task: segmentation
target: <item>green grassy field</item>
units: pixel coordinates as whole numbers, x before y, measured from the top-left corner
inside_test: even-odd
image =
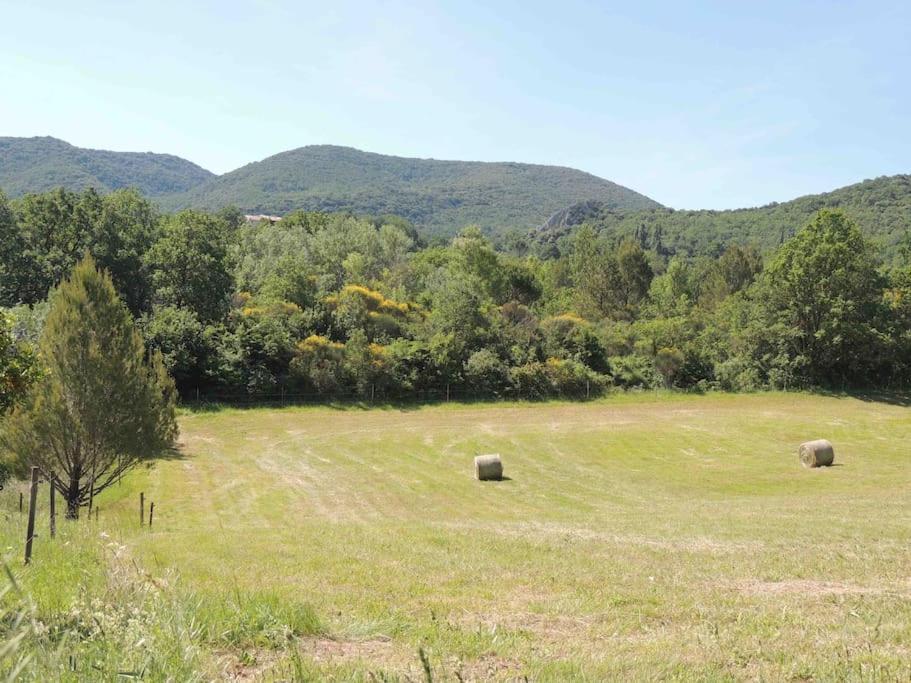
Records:
[[[178,664],[201,678],[423,680],[422,650],[435,680],[691,679],[696,680],[909,680],[911,671],[911,409],[895,403],[803,395],[769,394],[745,396],[623,395],[587,404],[446,405],[408,409],[306,408],[223,410],[183,415],[180,455],[135,472],[100,499],[100,521],[65,525],[56,542],[39,536],[33,567],[16,572],[42,623],[57,623],[78,604],[138,604],[138,624],[114,627],[137,631],[105,649],[89,618],[71,618],[95,649],[71,639],[52,653],[80,651],[83,668],[97,659],[97,672],[142,668],[152,680]],[[837,467],[806,471],[798,465],[797,444],[820,436],[834,441]],[[6,554],[10,565],[21,566],[21,520],[12,509],[19,493],[4,490]],[[473,480],[472,457],[489,451],[502,454],[508,481],[483,483]],[[153,529],[138,526],[138,491],[156,503]]]

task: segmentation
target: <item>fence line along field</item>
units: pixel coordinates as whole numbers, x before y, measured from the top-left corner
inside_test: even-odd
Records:
[[[100,497],[100,520],[75,524],[100,540],[99,556],[113,572],[111,547],[148,577],[192,592],[199,667],[222,676],[273,681],[286,676],[364,680],[396,679],[473,680],[646,678],[804,680],[909,678],[911,666],[911,411],[902,403],[806,395],[768,394],[741,396],[624,395],[586,404],[443,405],[408,409],[226,409],[182,415],[180,452],[132,474]],[[67,610],[67,591],[41,597],[62,551],[39,533],[32,565],[22,579],[45,613]],[[803,468],[796,452],[801,442],[830,439],[837,455],[833,467]],[[501,481],[477,481],[474,456],[500,453],[506,477]],[[154,527],[138,526],[138,493],[155,503]],[[6,492],[8,510],[15,510],[14,493]]]

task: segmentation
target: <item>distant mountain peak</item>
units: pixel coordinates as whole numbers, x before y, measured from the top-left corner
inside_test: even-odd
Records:
[[[523,231],[540,224],[561,207],[583,200],[598,200],[630,210],[659,207],[657,202],[618,184],[575,169],[536,164],[425,159],[385,155],[342,146],[321,144],[301,147],[285,151],[210,180],[182,194],[162,199],[163,206],[173,209],[189,206],[214,210],[231,203],[247,213],[283,214],[295,209],[338,211],[344,210],[367,215],[397,214],[435,234],[450,235],[473,223],[493,233],[514,229]]]

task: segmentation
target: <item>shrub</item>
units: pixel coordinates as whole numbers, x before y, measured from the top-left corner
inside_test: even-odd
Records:
[[[610,384],[610,377],[594,372],[579,361],[549,358],[544,362],[534,362],[511,368],[509,374],[515,395],[523,398],[540,399],[557,396],[579,398],[600,395]]]
[[[657,388],[663,385],[663,379],[656,369],[652,358],[637,354],[632,355],[611,357],[610,361],[612,366],[614,383],[623,388],[637,388],[650,389]]]
[[[579,361],[550,358],[545,362],[545,369],[550,385],[552,394],[559,396],[580,398],[602,393],[609,383],[609,378],[593,371]]]
[[[508,390],[510,383],[508,369],[502,360],[490,349],[482,349],[472,354],[465,363],[465,378],[471,390],[484,395],[498,396]]]
[[[516,396],[531,399],[544,399],[550,394],[550,384],[545,365],[539,362],[532,362],[509,369],[509,378]]]
[[[544,347],[547,355],[558,358],[577,361],[600,373],[608,373],[610,368],[605,349],[603,345],[589,323],[583,319],[572,314],[563,314],[545,320],[541,326],[544,336]]]

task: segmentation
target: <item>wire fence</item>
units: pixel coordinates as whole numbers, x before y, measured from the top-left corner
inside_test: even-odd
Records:
[[[571,391],[549,392],[538,395],[525,395],[514,392],[486,392],[467,387],[455,386],[436,388],[405,390],[372,386],[365,392],[346,390],[327,392],[313,392],[287,391],[280,387],[277,391],[261,392],[251,392],[198,389],[181,397],[181,404],[189,407],[209,405],[277,406],[319,404],[369,404],[402,403],[410,404],[456,402],[486,402],[526,400],[530,401],[559,399],[574,400],[588,400],[604,395],[589,384]]]
[[[272,407],[300,405],[328,405],[435,404],[449,402],[500,402],[561,400],[580,401],[592,400],[614,393],[629,393],[646,394],[668,391],[683,394],[701,394],[706,392],[698,388],[676,388],[668,389],[646,388],[597,387],[587,384],[568,390],[558,391],[553,389],[535,394],[526,394],[513,391],[495,392],[483,391],[463,386],[453,386],[407,390],[373,386],[364,392],[352,390],[339,390],[328,392],[307,392],[286,390],[282,387],[266,392],[227,391],[201,388],[180,397],[180,405],[192,408],[221,405],[253,407],[257,406]],[[837,389],[809,388],[797,391],[809,391],[820,395],[849,396],[865,401],[882,402],[911,407],[911,394],[908,387],[903,384],[872,389],[854,388],[847,387]],[[758,389],[759,394],[767,389]]]

